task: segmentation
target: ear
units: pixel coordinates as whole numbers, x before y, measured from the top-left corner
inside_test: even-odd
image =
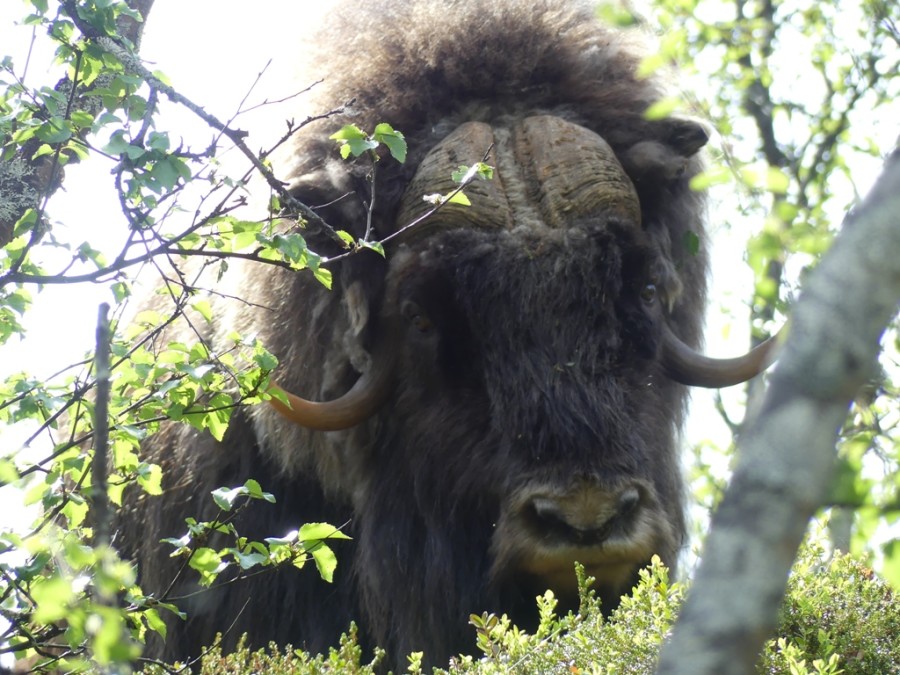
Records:
[[[707,143],[709,136],[705,128],[698,123],[690,120],[670,119],[660,123],[664,125],[661,140],[646,140],[638,142],[621,153],[620,160],[629,177],[636,183],[643,181],[674,181],[681,177],[690,165],[692,157]]]
[[[655,140],[647,140],[635,144],[622,153],[619,158],[626,172],[635,184],[650,180],[654,182],[676,180],[684,174],[689,160],[670,146]]]
[[[344,230],[356,237],[363,236],[367,217],[365,202],[365,192],[361,192],[352,173],[342,161],[328,159],[317,168],[296,178],[291,184],[289,190],[291,195],[310,208],[335,230]],[[309,221],[304,235],[311,247],[318,252],[328,255],[334,255],[340,252],[340,248],[322,228]]]
[[[705,126],[694,120],[672,118],[666,121],[668,132],[666,136],[666,144],[683,157],[690,157],[697,153],[709,141],[709,134]]]

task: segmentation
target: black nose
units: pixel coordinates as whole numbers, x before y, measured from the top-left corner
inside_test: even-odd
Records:
[[[636,511],[640,504],[641,499],[640,494],[637,488],[631,487],[622,491],[618,498],[618,517],[626,517]]]
[[[597,545],[617,534],[625,535],[629,532],[637,515],[640,511],[642,498],[640,490],[633,486],[608,490],[593,484],[583,484],[568,492],[550,495],[540,494],[532,497],[525,508],[525,516],[535,534],[541,537],[552,537],[578,545]]]

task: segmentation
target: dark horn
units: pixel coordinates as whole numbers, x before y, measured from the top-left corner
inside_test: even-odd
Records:
[[[290,406],[273,397],[269,401],[270,405],[285,418],[301,426],[318,431],[333,431],[345,429],[358,425],[370,417],[382,407],[389,395],[396,368],[396,354],[397,342],[396,329],[387,331],[379,338],[378,345],[374,351],[370,369],[363,374],[346,394],[332,401],[320,402],[311,401],[296,395],[273,383],[273,389],[282,391],[288,399]]]
[[[748,381],[766,369],[775,359],[776,347],[778,343],[778,334],[771,337],[744,355],[734,358],[720,359],[708,357],[697,352],[680,340],[666,324],[664,331],[662,351],[662,362],[669,377],[682,384],[708,388],[718,388],[730,386]]]

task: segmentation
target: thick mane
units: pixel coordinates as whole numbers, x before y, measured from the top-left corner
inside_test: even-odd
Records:
[[[314,107],[320,110],[354,99],[348,115],[333,124],[353,123],[370,131],[378,122],[388,122],[405,134],[411,151],[405,166],[386,161],[379,167],[378,212],[382,236],[401,224],[393,222],[399,197],[424,154],[463,121],[488,121],[526,111],[530,114],[549,113],[570,119],[598,133],[612,146],[632,176],[641,197],[645,228],[661,239],[673,235],[675,260],[685,254],[681,237],[689,231],[702,235],[698,217],[703,206],[685,182],[700,168],[697,159],[684,163],[683,181],[658,183],[653,165],[661,146],[689,145],[695,141],[675,120],[647,121],[645,110],[664,94],[656,78],[638,78],[635,72],[645,52],[645,35],[607,29],[598,23],[589,3],[578,0],[436,2],[432,0],[413,0],[402,3],[339,3],[310,44],[307,56],[309,77],[323,80],[314,90]],[[300,138],[289,159],[289,178],[301,194],[318,193],[330,182],[335,196],[361,187],[368,165],[361,166],[355,181],[349,180],[326,134],[307,134]],[[705,290],[705,265],[697,258],[685,267],[688,305],[699,301]],[[352,213],[346,203],[341,222],[360,222],[361,204]],[[684,338],[695,343],[699,326],[685,326]]]
[[[415,0],[408,3],[387,3],[387,7],[366,3],[344,3],[330,14],[326,25],[314,42],[313,73],[324,80],[317,97],[326,103],[356,99],[353,115],[363,126],[388,120],[414,139],[432,133],[432,126],[450,123],[462,113],[467,121],[480,105],[482,117],[508,113],[513,109],[570,111],[613,143],[644,139],[642,113],[660,94],[651,80],[638,80],[634,72],[641,56],[635,40],[626,34],[599,27],[588,4],[577,0],[439,2]]]

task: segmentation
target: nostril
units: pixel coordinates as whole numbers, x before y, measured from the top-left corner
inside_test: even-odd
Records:
[[[638,508],[641,499],[639,491],[633,487],[625,490],[621,493],[618,499],[618,506],[617,515],[620,517],[625,517],[633,513]]]
[[[541,523],[552,528],[557,528],[563,526],[568,526],[558,501],[546,498],[535,498],[531,503],[532,510],[537,520]]]
[[[530,523],[533,533],[543,540],[547,538],[556,538],[562,541],[580,543],[584,543],[586,538],[592,536],[591,530],[571,522],[571,518],[566,512],[564,507],[558,500],[544,497],[540,497],[532,500],[524,513],[526,522]]]

